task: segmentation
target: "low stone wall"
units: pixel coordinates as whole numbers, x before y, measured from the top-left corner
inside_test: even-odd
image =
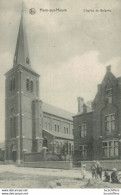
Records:
[[[25,153],[24,157],[24,161],[27,162],[37,162],[44,161],[44,155],[41,153]]]
[[[21,164],[21,166],[26,167],[42,168],[46,168],[59,169],[64,169],[69,170],[67,169],[72,169],[72,162],[70,161],[45,161],[41,162],[25,162]]]
[[[103,168],[103,170],[113,170],[111,169],[116,168],[118,171],[121,170],[121,160],[103,160],[99,161]],[[92,163],[93,165],[93,161],[81,161],[82,166],[83,165],[86,165],[86,170],[90,170],[91,168]]]

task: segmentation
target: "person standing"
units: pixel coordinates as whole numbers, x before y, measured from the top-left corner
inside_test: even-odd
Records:
[[[97,161],[97,178],[98,176],[101,180],[102,178],[102,167],[100,163],[100,162]]]
[[[91,165],[92,178],[97,178],[97,165],[95,160],[94,159],[92,166]]]
[[[81,165],[81,169],[82,179],[85,179],[86,173],[86,165]]]

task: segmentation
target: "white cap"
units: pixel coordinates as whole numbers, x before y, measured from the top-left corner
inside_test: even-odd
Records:
[[[117,169],[115,168],[112,169],[113,171],[117,171]]]

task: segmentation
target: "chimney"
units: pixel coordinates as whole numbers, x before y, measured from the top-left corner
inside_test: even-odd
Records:
[[[87,106],[84,102],[83,107],[83,113],[87,113]]]
[[[109,72],[111,71],[111,65],[110,65],[106,67],[108,73]]]
[[[84,99],[81,97],[79,97],[77,98],[78,102],[78,113],[83,113],[83,109]]]

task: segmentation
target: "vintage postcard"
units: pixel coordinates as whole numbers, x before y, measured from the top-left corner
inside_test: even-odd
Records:
[[[28,193],[27,189],[53,188],[66,189],[111,189],[108,191],[103,191],[104,194],[120,193],[121,181],[121,64],[121,0],[75,0],[22,0],[0,0],[0,108],[1,112],[0,129],[0,188],[3,189],[2,194],[14,194],[19,193],[24,194]],[[21,188],[21,192],[16,190]]]

